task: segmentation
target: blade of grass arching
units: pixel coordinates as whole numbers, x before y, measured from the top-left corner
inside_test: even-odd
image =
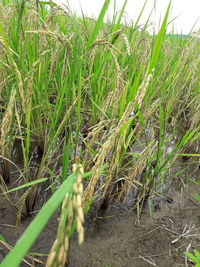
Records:
[[[197,129],[193,129],[195,130],[190,131],[192,130],[188,130],[185,134],[181,140],[178,144],[177,146],[177,150],[178,150],[184,147],[184,146],[189,142],[190,138],[192,143],[194,139],[195,141],[197,137],[198,138],[200,135],[200,134],[199,132],[196,136],[195,134],[197,131]]]
[[[91,101],[96,107],[104,116],[106,119],[110,119],[108,117],[102,108],[99,106],[98,105],[95,101],[90,98]]]
[[[47,2],[43,1],[39,1],[37,2],[41,5],[45,5],[57,7],[59,6],[55,3],[51,1]]]
[[[149,64],[147,70],[147,74],[149,74],[154,68],[158,59],[160,52],[161,48],[165,35],[166,28],[168,19],[169,13],[171,6],[171,0],[169,2],[165,16],[160,30],[156,39],[156,43],[154,48],[153,49],[152,56]]]
[[[192,138],[190,142],[193,143],[194,141],[199,139],[200,137],[200,132],[197,131],[199,131],[200,129],[200,127],[193,130],[196,132],[199,132],[196,134],[195,134],[193,138]]]
[[[14,266],[12,267],[18,266],[25,255],[28,251],[35,240],[41,231],[52,215],[54,211],[58,208],[65,196],[67,192],[72,193],[73,189],[73,185],[75,181],[77,175],[73,174],[61,185],[61,186],[43,207],[35,218],[18,241],[15,246],[12,250],[6,257],[3,262],[2,261],[1,267]]]
[[[1,267],[6,267],[10,266],[15,267],[19,266],[20,263],[25,255],[31,247],[34,242],[48,221],[52,215],[60,205],[64,198],[67,192],[68,193],[72,193],[73,191],[73,185],[75,182],[77,178],[76,177],[76,173],[74,173],[66,178],[64,182],[59,188],[47,202],[42,208],[40,211],[31,223],[17,242],[13,249],[12,250],[5,258],[1,264]]]
[[[196,136],[195,134],[197,131],[197,129],[192,130],[194,131],[189,130],[187,131],[180,141],[180,142],[175,145],[171,152],[167,155],[165,159],[160,166],[156,171],[155,176],[161,172],[163,168],[164,168],[171,158],[179,156],[181,154],[177,154],[178,151],[182,148],[190,141],[192,142],[193,140],[198,134]]]
[[[200,157],[200,154],[196,154],[192,153],[194,154],[189,153],[185,154],[187,153],[181,153],[176,155],[179,157]]]
[[[29,182],[20,186],[14,188],[10,190],[4,192],[0,194],[1,195],[2,195],[12,192],[25,188],[29,186],[35,185],[36,184],[41,183],[49,179],[47,178],[42,178],[35,180],[31,182]]]
[[[191,253],[187,252],[184,252],[184,253],[189,259],[193,261],[194,264],[195,262],[195,267],[200,267],[200,256],[198,257],[197,258],[195,251],[197,250],[194,250],[195,256]]]
[[[105,0],[105,1],[100,13],[95,25],[95,26],[89,39],[87,43],[86,50],[89,50],[96,37],[98,34],[100,28],[103,22],[104,17],[109,6],[110,2],[110,0]]]
[[[163,168],[160,174],[161,174],[158,180],[157,182],[156,180],[156,185],[158,185],[163,182],[164,178],[166,177],[166,173],[169,173],[172,167],[175,167],[175,164],[177,157],[174,157],[174,158],[167,167]],[[169,177],[172,179],[174,179],[176,177],[180,177],[181,174],[184,173],[185,170],[187,170],[188,166],[184,168],[182,168],[182,169],[171,176]],[[183,167],[183,165],[179,165],[182,167]]]

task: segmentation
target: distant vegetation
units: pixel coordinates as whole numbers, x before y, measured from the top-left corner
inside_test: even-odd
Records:
[[[166,34],[166,36],[172,36],[176,38],[185,38],[192,37],[190,35],[182,34]]]

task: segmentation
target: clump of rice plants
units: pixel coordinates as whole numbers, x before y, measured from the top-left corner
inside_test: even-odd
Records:
[[[12,266],[17,266],[26,254],[48,220],[55,210],[60,206],[60,216],[57,236],[47,260],[47,266],[64,266],[67,261],[67,252],[71,235],[77,229],[80,244],[83,242],[83,209],[87,210],[95,199],[100,199],[98,209],[114,197],[123,202],[132,191],[133,204],[131,208],[139,215],[146,202],[157,194],[163,194],[158,188],[166,183],[166,176],[179,157],[199,157],[200,133],[200,67],[199,46],[195,38],[177,38],[165,34],[171,5],[170,1],[159,32],[156,36],[151,36],[147,31],[148,23],[139,31],[139,22],[144,6],[136,22],[126,25],[122,24],[121,20],[127,2],[126,0],[120,13],[114,15],[112,22],[103,22],[110,1],[106,0],[96,21],[84,17],[80,18],[52,2],[34,1],[13,1],[5,0],[0,3],[0,96],[0,120],[1,124],[0,141],[1,197],[5,198],[16,214],[16,225],[20,224],[21,219],[33,216],[36,207],[41,209],[19,241],[1,265],[6,266],[12,262]],[[82,182],[83,168],[89,177]]]

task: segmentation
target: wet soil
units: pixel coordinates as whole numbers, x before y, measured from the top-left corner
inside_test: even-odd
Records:
[[[185,258],[183,252],[188,250],[192,252],[194,248],[200,249],[200,205],[193,200],[193,193],[200,193],[200,189],[192,183],[180,191],[176,190],[171,191],[170,198],[174,201],[167,201],[163,198],[158,198],[153,205],[152,214],[149,214],[149,209],[147,206],[138,219],[137,213],[132,210],[127,211],[126,207],[117,202],[110,205],[103,216],[99,216],[94,224],[93,230],[86,233],[86,238],[84,244],[79,247],[75,235],[71,241],[69,257],[69,267],[86,267],[93,266],[97,267],[150,266],[158,266],[162,267],[173,266],[193,266],[191,262]],[[10,245],[14,245],[18,238],[31,221],[31,218],[24,220],[16,230],[15,225],[15,217],[13,209],[6,207],[5,199],[0,201],[0,233]],[[55,213],[33,246],[31,251],[39,253],[48,254],[50,248],[54,240],[57,227],[57,217]],[[8,251],[1,243],[0,248],[0,259],[1,261]],[[25,262],[19,266],[28,266]],[[44,264],[37,264],[34,266],[44,266]]]
[[[200,205],[194,202],[191,196],[194,189],[196,193],[196,187],[191,185],[187,190],[180,193],[175,191],[170,195],[173,199],[172,203],[160,199],[154,207],[152,215],[148,214],[148,208],[144,210],[139,219],[133,211],[128,212],[117,204],[111,205],[104,216],[97,219],[92,235],[87,237],[85,242],[82,246],[78,247],[76,242],[72,242],[70,253],[70,267],[85,267],[89,266],[102,267],[145,266],[158,266],[163,267],[174,266],[194,266],[184,256],[183,252],[188,250],[192,252],[194,248],[200,249]],[[189,189],[190,194],[186,193]]]
[[[116,200],[111,203],[107,209],[98,214],[98,217],[93,220],[86,220],[85,226],[86,232],[84,244],[79,247],[75,233],[70,243],[69,262],[68,267],[122,267],[128,266],[132,267],[154,266],[165,267],[194,266],[184,255],[184,251],[192,252],[195,248],[200,250],[200,203],[195,201],[193,195],[200,194],[200,186],[195,185],[192,180],[198,180],[200,176],[200,169],[197,164],[190,164],[189,169],[178,177],[169,176],[165,183],[171,186],[164,190],[163,196],[156,196],[151,201],[151,213],[148,202],[139,217],[133,209],[126,203],[123,204]],[[37,213],[37,209],[32,217],[24,219],[18,227],[16,227],[16,212],[12,209],[4,198],[0,195],[0,233],[10,246],[14,246],[18,239]],[[44,254],[40,257],[36,257],[44,263],[34,263],[29,259],[26,258],[27,262],[22,262],[19,266],[45,266],[45,261],[56,235],[59,215],[59,210],[48,223],[32,247],[30,251]],[[0,263],[8,252],[8,249],[0,241]],[[97,216],[90,213],[90,216]]]

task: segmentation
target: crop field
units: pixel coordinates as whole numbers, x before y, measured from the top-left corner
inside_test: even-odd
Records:
[[[80,18],[72,14],[69,7],[63,9],[53,2],[47,2],[31,0],[1,0],[0,5],[0,215],[0,267],[16,266],[79,267],[95,266],[99,267],[128,266],[200,266],[200,221],[200,46],[199,39],[193,34],[186,36],[166,34],[171,4],[170,0],[158,34],[149,35],[149,20],[141,26],[140,21],[146,6],[146,1],[136,21],[125,24],[122,21],[127,0],[119,13],[115,12],[110,22],[104,20],[111,0],[106,0],[96,20],[85,16]]]

